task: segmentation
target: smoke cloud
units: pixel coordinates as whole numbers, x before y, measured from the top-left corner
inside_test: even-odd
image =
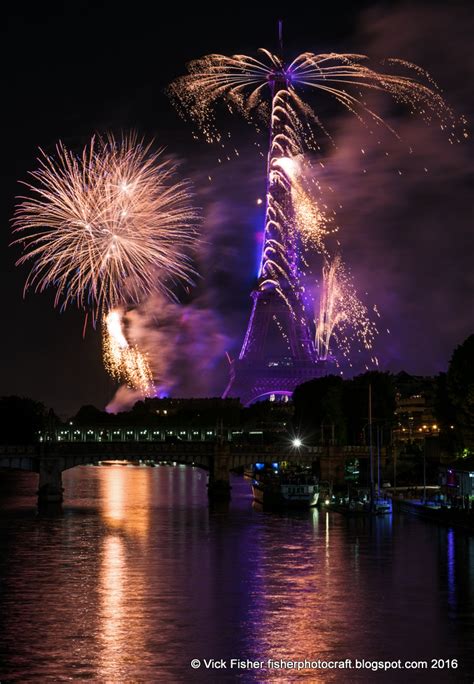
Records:
[[[220,325],[214,312],[209,309],[199,307],[199,302],[183,305],[168,301],[160,295],[156,294],[147,299],[142,305],[126,313],[124,317],[124,324],[129,344],[136,345],[147,356],[154,378],[157,396],[214,396],[221,393],[220,383],[228,340],[220,331]],[[142,398],[140,392],[121,386],[107,407],[108,412],[115,412],[128,409],[138,400]]]
[[[464,139],[462,124],[458,129],[459,144],[451,144],[436,120],[429,126],[385,98],[374,103],[387,121],[400,134],[400,141],[382,127],[373,127],[373,135],[353,117],[344,113],[334,117],[332,131],[338,147],[326,150],[323,168],[317,170],[329,207],[337,209],[343,257],[351,268],[358,290],[368,305],[377,304],[382,316],[377,323],[380,332],[374,351],[384,369],[430,374],[445,370],[452,351],[473,329],[472,303],[474,291],[472,211],[473,159],[472,139]],[[438,83],[457,117],[473,118],[466,107],[471,100],[474,65],[470,48],[474,26],[472,13],[457,3],[444,7],[403,5],[387,11],[386,6],[375,6],[361,14],[358,28],[350,48],[368,54],[376,61],[388,56],[405,58],[426,68]]]

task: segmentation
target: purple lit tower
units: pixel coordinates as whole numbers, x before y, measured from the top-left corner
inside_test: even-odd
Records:
[[[268,79],[272,97],[270,140],[267,168],[267,184],[264,239],[257,285],[251,294],[253,305],[247,329],[239,357],[232,361],[229,382],[223,396],[239,397],[244,405],[271,397],[290,396],[297,385],[325,373],[326,362],[318,360],[312,329],[312,321],[305,307],[303,288],[300,284],[298,232],[296,228],[292,201],[291,180],[295,159],[301,152],[289,90],[291,74],[282,67],[275,69]]]
[[[348,358],[350,342],[354,340],[366,350],[370,350],[377,330],[365,305],[358,298],[349,273],[341,260],[338,246],[334,254],[323,238],[333,232],[330,222],[311,200],[311,187],[308,200],[305,184],[316,180],[305,171],[311,166],[302,157],[303,151],[320,149],[312,131],[327,134],[316,113],[299,89],[329,96],[368,127],[385,126],[391,133],[395,132],[382,116],[368,106],[364,92],[386,93],[399,105],[403,104],[429,122],[436,120],[449,132],[450,143],[459,141],[456,117],[422,69],[403,60],[389,59],[387,71],[380,72],[369,66],[364,55],[331,52],[319,54],[305,51],[290,62],[283,61],[280,21],[280,55],[260,47],[258,56],[211,54],[190,62],[187,74],[177,79],[170,87],[170,93],[182,115],[195,121],[208,142],[218,142],[224,149],[230,135],[221,135],[216,118],[217,106],[224,104],[231,113],[240,113],[250,122],[271,116],[263,250],[250,319],[240,354],[231,364],[231,378],[223,396],[239,396],[244,404],[273,395],[289,395],[298,384],[323,374],[338,360],[329,351],[332,333],[340,355]],[[312,303],[306,304],[304,286],[307,277],[311,291],[319,280],[320,299],[315,330]],[[390,71],[398,66],[409,70],[408,76]],[[309,255],[311,247],[312,256],[322,257],[320,270]],[[323,274],[318,280],[312,276],[319,271]]]

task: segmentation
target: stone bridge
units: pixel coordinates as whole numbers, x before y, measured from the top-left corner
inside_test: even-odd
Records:
[[[289,445],[238,444],[227,441],[193,442],[182,441],[174,443],[144,441],[140,442],[70,442],[63,441],[23,446],[0,446],[0,468],[29,471],[39,473],[39,501],[57,502],[62,500],[62,471],[81,465],[96,464],[102,461],[117,460],[156,462],[174,462],[204,469],[209,473],[208,491],[210,497],[228,496],[230,491],[229,482],[229,471],[258,462],[267,463],[286,461],[302,464],[310,464],[317,459],[317,454],[308,448],[293,448]]]
[[[368,457],[367,447],[292,446],[290,442],[270,444],[247,444],[240,442],[219,439],[211,441],[179,441],[172,443],[161,441],[96,441],[55,441],[23,446],[0,446],[0,468],[35,472],[39,474],[39,485],[38,492],[39,502],[60,502],[62,498],[62,471],[81,465],[97,464],[103,461],[118,460],[154,462],[173,462],[201,468],[208,472],[208,492],[210,498],[228,497],[230,492],[229,475],[231,471],[257,463],[287,462],[302,465],[312,465],[323,460],[329,462],[354,457]]]

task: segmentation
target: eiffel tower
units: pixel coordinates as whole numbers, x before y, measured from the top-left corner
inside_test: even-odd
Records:
[[[305,308],[303,289],[299,283],[298,240],[291,194],[291,178],[294,159],[301,151],[294,123],[294,112],[289,101],[288,77],[283,68],[275,70],[269,82],[272,98],[270,141],[267,165],[267,184],[264,241],[257,285],[251,294],[253,304],[247,329],[239,356],[231,362],[230,379],[223,396],[238,396],[245,406],[259,400],[291,395],[297,385],[326,373],[326,361],[319,361],[311,330],[312,322]]]

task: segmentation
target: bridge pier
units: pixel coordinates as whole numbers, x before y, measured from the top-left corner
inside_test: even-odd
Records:
[[[231,488],[229,474],[231,459],[231,452],[229,442],[218,442],[215,446],[214,453],[210,460],[208,488],[208,496],[210,500],[229,500],[231,496]]]
[[[63,499],[62,473],[63,469],[62,459],[56,458],[49,458],[42,455],[39,462],[39,475],[38,498],[38,504],[40,507],[45,505],[62,503]]]

